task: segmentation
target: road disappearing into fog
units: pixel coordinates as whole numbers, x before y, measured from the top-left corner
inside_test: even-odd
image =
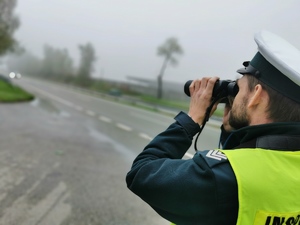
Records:
[[[40,224],[45,225],[51,224],[66,225],[97,225],[101,224],[110,225],[135,225],[171,224],[159,216],[146,204],[127,189],[125,181],[125,177],[134,158],[155,135],[164,130],[174,121],[172,117],[101,99],[61,85],[23,78],[16,83],[35,95],[36,99],[29,103],[7,104],[1,104],[0,167],[0,224],[36,225]],[[219,130],[207,124],[198,141],[198,149],[207,149],[216,148],[218,143]],[[184,158],[189,159],[193,154],[193,145]]]

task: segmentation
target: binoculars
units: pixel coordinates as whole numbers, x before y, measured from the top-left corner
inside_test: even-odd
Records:
[[[215,84],[214,88],[213,89],[212,97],[215,101],[217,98],[217,100],[225,98],[229,96],[235,97],[237,94],[239,90],[239,88],[236,82],[237,81],[227,80],[218,80]],[[194,80],[190,80],[186,82],[184,86],[184,91],[186,95],[190,97],[190,94],[189,87],[193,81]]]

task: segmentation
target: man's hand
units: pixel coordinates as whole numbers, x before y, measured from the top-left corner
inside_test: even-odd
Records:
[[[192,82],[189,88],[191,98],[189,110],[189,115],[194,121],[200,125],[202,125],[203,124],[207,108],[210,106],[211,102],[213,89],[216,82],[219,78],[217,77],[203,77],[205,78],[195,80]],[[217,104],[216,104],[211,111],[211,115],[216,109]]]

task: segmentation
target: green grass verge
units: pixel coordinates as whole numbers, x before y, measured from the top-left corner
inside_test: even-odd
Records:
[[[165,107],[179,109],[177,108],[184,110],[188,110],[189,106],[189,101],[180,101],[161,99],[157,99],[156,97],[148,96],[141,96],[140,99],[145,102],[148,103],[150,103],[154,105],[160,105]]]
[[[0,102],[13,102],[28,101],[33,99],[34,97],[34,96],[20,88],[20,87],[14,85],[0,80]]]

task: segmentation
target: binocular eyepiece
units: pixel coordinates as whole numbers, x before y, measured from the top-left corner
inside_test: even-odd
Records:
[[[236,82],[237,81],[227,80],[218,80],[215,84],[213,91],[212,98],[215,99],[219,99],[217,100],[230,96],[235,97],[237,94],[239,90],[239,88]],[[184,86],[184,91],[186,95],[190,97],[190,94],[189,87],[193,81],[194,80],[190,80],[186,82]]]

